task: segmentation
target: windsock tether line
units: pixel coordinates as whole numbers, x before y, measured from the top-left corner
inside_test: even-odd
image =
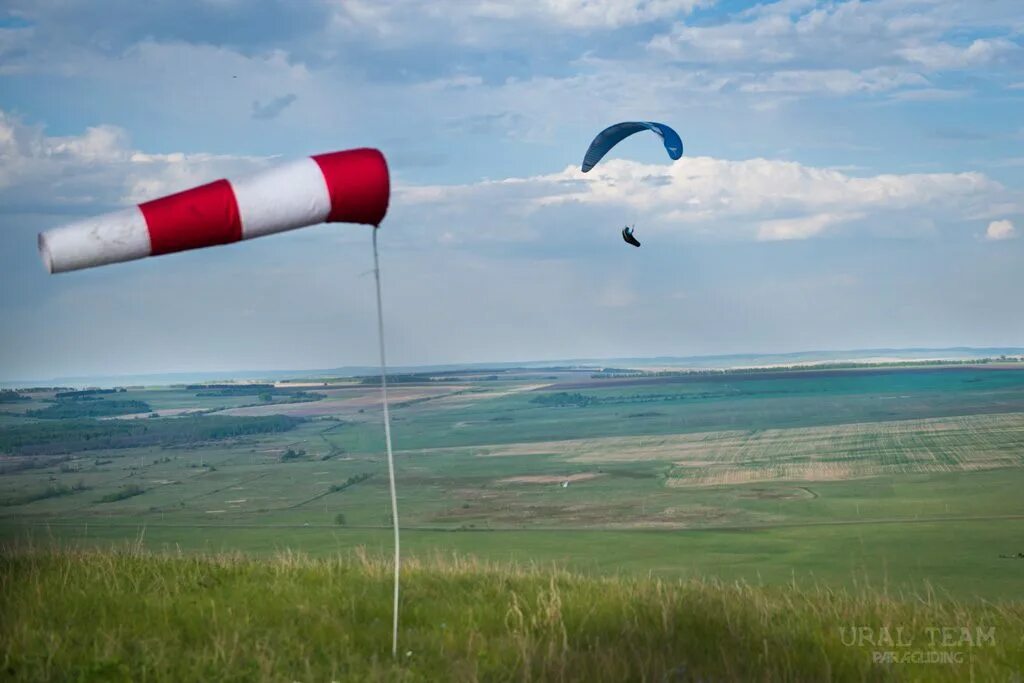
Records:
[[[374,228],[372,241],[373,247],[377,307],[381,384],[386,451],[389,474],[389,481],[394,539],[393,625],[392,656],[397,657],[399,615],[400,569],[400,530],[397,503],[395,472],[391,438],[390,419],[387,392],[387,371],[380,276],[377,237],[378,228]]]

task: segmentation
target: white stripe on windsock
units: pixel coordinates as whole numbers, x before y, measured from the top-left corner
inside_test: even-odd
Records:
[[[310,156],[231,183],[240,215],[243,240],[325,222],[331,209],[331,200],[323,174],[319,166]]]
[[[102,265],[147,257],[152,252],[146,220],[137,205],[128,209],[83,220],[41,233],[38,239],[39,249],[48,272],[55,273],[98,265]]]

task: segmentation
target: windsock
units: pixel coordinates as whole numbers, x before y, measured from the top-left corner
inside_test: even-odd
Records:
[[[385,158],[378,150],[366,148],[323,154],[288,163],[237,181],[219,180],[129,208],[49,230],[39,234],[38,247],[47,271],[56,273],[228,243],[327,222],[348,222],[378,226],[386,214],[390,191],[389,174]]]

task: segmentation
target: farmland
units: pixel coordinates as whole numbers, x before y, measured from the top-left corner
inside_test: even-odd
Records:
[[[391,389],[403,540],[411,556],[456,552],[487,560],[550,563],[587,574],[732,579],[772,585],[802,582],[841,586],[874,585],[913,592],[926,585],[964,599],[1019,597],[1024,547],[1024,369],[996,365],[868,368],[624,377],[606,377],[589,370],[502,370],[404,378]],[[0,404],[0,540],[10,543],[54,541],[73,546],[108,546],[139,539],[151,550],[237,551],[265,557],[287,548],[323,557],[365,546],[371,553],[389,548],[389,515],[378,386],[345,378],[245,386],[129,387],[110,395],[58,397],[56,390],[23,392]]]

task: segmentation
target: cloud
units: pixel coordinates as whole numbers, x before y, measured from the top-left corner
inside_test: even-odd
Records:
[[[876,0],[870,3],[851,0],[826,3],[806,2],[763,3],[733,14],[729,20],[699,27],[678,21],[670,31],[653,36],[646,45],[651,53],[687,65],[706,65],[720,71],[731,69],[741,73],[768,74],[768,83],[755,82],[750,87],[764,91],[823,92],[846,94],[925,87],[933,94],[938,89],[930,87],[933,74],[1012,62],[1024,52],[1018,41],[1005,36],[979,37],[966,44],[951,42],[950,35],[993,30],[1011,35],[1019,31],[1019,9],[1004,1],[965,6],[942,2],[907,2],[903,0]]]
[[[87,128],[83,134],[71,136],[48,136],[41,127],[28,125],[0,109],[0,213],[81,213],[101,211],[146,200],[228,175],[249,172],[264,166],[268,159],[259,157],[183,153],[155,154],[142,152],[132,147],[127,132],[115,126],[103,125]]]
[[[530,15],[547,18],[563,25],[576,28],[613,28],[643,23],[688,14],[696,7],[702,4],[701,0],[540,0],[534,3],[523,3],[516,0],[490,0],[475,3],[477,15],[499,18],[511,18],[517,16]]]
[[[235,0],[152,0],[142,3],[131,0],[105,0],[102,12],[97,12],[94,3],[81,0],[6,0],[3,7],[25,20],[25,24],[66,45],[91,43],[97,48],[116,53],[145,36],[157,42],[174,42],[185,41],[226,46],[264,49],[283,40],[304,40],[329,20],[329,9],[324,2],[291,2],[287,0],[260,0],[256,2],[239,2]]]
[[[1008,39],[999,38],[995,39],[977,39],[964,48],[946,43],[938,43],[927,45],[917,45],[896,50],[896,53],[911,62],[920,64],[930,70],[961,69],[985,65],[1019,50],[1020,46]]]
[[[1004,219],[990,222],[986,231],[986,239],[993,241],[1005,240],[1014,238],[1017,236],[1015,228],[1012,222]]]
[[[954,229],[997,207],[1020,206],[1020,197],[979,172],[857,176],[830,169],[771,159],[726,160],[709,157],[686,157],[672,164],[646,164],[619,159],[607,160],[586,175],[573,166],[556,173],[446,186],[410,186],[399,188],[395,206],[415,207],[417,215],[443,217],[462,243],[570,240],[594,221],[636,221],[642,235],[659,235],[659,239],[798,240],[823,236],[838,230],[857,229],[874,236],[920,235],[932,233],[936,224]]]
[[[919,74],[905,72],[890,68],[877,68],[857,72],[848,70],[832,69],[777,71],[763,78],[749,81],[739,87],[741,91],[755,93],[825,93],[839,95],[847,95],[859,93],[874,93],[895,90],[909,86],[926,86],[929,82]]]
[[[295,94],[287,94],[273,99],[265,104],[261,104],[258,100],[252,103],[252,118],[263,120],[267,120],[275,118],[298,98]]]
[[[454,118],[448,122],[447,128],[453,133],[468,133],[484,135],[502,135],[509,136],[522,130],[526,124],[525,117],[513,111],[505,111],[494,113],[488,113]]]
[[[65,97],[80,97],[102,111],[105,117],[135,123],[132,135],[186,138],[199,148],[228,147],[231,141],[261,138],[259,119],[276,113],[298,100],[311,106],[304,118],[318,120],[322,91],[313,84],[309,68],[282,49],[243,52],[223,46],[180,42],[159,42],[146,37],[117,51],[98,49],[88,42],[63,45],[51,33],[38,36],[19,56],[0,67],[13,72],[12,82],[30,87],[38,80],[57,78]],[[261,105],[267,93],[289,93],[284,96]],[[333,111],[334,126],[346,118]]]
[[[836,215],[825,213],[793,219],[778,219],[762,222],[757,233],[757,239],[761,241],[770,241],[800,239],[805,239],[816,236],[824,232],[829,227],[856,218],[861,218],[862,214]]]
[[[937,88],[920,88],[918,89],[902,91],[893,93],[889,96],[891,100],[912,102],[917,101],[928,101],[935,102],[962,99],[970,95],[970,91],[964,90]]]
[[[910,62],[932,70],[967,67],[987,63],[1020,49],[1014,41],[1002,37],[980,38],[963,47],[944,41],[953,30],[968,31],[973,27],[1002,27],[1011,34],[1019,21],[1019,9],[1009,2],[995,2],[969,9],[942,2],[907,2],[903,0],[878,0],[869,3],[849,0],[822,4],[814,2],[786,2],[764,3],[734,14],[728,21],[706,26],[692,26],[682,22],[676,23],[670,32],[656,36],[648,43],[651,49],[683,61],[723,61],[772,64],[817,63],[826,69],[841,64],[849,68],[860,66],[868,68]]]
[[[367,29],[390,36],[407,32],[426,22],[432,22],[442,18],[449,23],[456,32],[465,34],[468,25],[492,22],[528,22],[568,29],[611,29],[688,15],[695,7],[711,3],[704,0],[536,0],[530,3],[517,0],[439,0],[429,3],[423,3],[416,0],[400,0],[384,3],[371,0],[346,0],[335,5],[335,22],[344,26]]]

